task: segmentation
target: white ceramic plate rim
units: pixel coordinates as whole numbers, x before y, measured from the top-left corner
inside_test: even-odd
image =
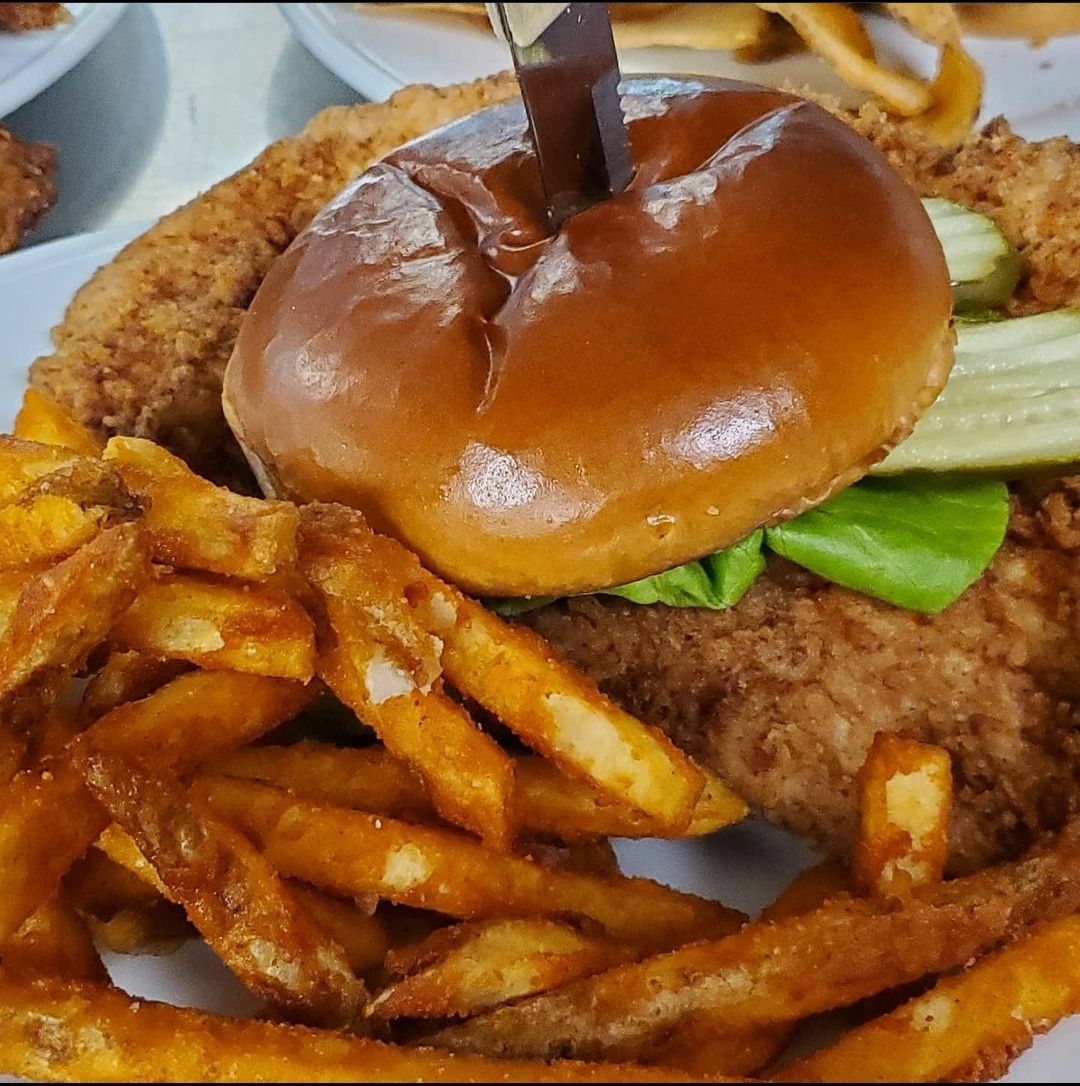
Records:
[[[4,329],[4,350],[0,358],[0,431],[9,431],[24,389],[28,367],[35,358],[50,351],[50,333],[77,287],[149,224],[129,224],[45,243],[0,257],[0,328]],[[621,866],[627,874],[647,876],[691,892],[720,899],[754,916],[814,856],[791,836],[752,818],[708,838],[678,842],[646,841],[616,843]],[[202,943],[192,941],[172,956],[103,956],[115,982],[133,995],[227,1014],[247,1014],[255,1009],[247,994]],[[1076,1057],[1080,1050],[1080,1019],[1079,1015],[1041,1038],[1013,1064],[1003,1083],[1074,1082]],[[0,1081],[18,1081],[1,1075]]]
[[[69,71],[95,47],[116,23],[129,4],[123,3],[69,4],[74,19],[68,24],[45,30],[24,32],[18,35],[5,36],[5,47],[9,55],[24,53],[29,59],[6,77],[0,71],[0,118],[5,116],[29,101]]]

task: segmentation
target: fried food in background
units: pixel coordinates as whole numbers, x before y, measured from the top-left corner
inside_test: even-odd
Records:
[[[48,29],[71,21],[71,15],[66,5],[58,3],[5,3],[0,4],[0,32],[22,32],[34,30]]]
[[[961,3],[955,5],[964,33],[975,36],[1024,38],[1037,47],[1056,36],[1080,32],[1080,4],[1072,3]]]
[[[615,3],[609,5],[615,42],[621,48],[663,47],[730,52],[736,60],[752,65],[808,49],[823,58],[849,87],[870,97],[894,115],[915,118],[933,141],[946,146],[958,142],[972,127],[981,103],[983,84],[981,69],[965,49],[953,4],[847,4],[685,3],[649,4]],[[895,19],[918,38],[938,47],[937,72],[930,78],[886,65],[878,56],[862,9],[875,9],[872,14]],[[464,18],[471,24],[490,31],[484,4],[375,4],[352,5],[389,15],[428,14]]]
[[[21,140],[0,123],[0,254],[13,250],[20,245],[25,235],[54,204],[57,197],[55,173],[56,153],[53,147],[44,143]]]

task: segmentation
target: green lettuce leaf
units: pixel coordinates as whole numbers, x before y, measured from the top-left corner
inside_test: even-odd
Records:
[[[762,553],[763,532],[759,530],[732,546],[705,558],[625,585],[603,590],[604,594],[615,595],[640,604],[661,603],[676,607],[703,607],[715,609],[730,607],[737,602],[765,567],[765,559]]]
[[[764,550],[770,550],[831,581],[901,607],[928,613],[941,611],[982,574],[1003,542],[1009,511],[1008,491],[1004,482],[953,475],[912,474],[899,476],[865,478],[813,509],[775,527],[756,532],[721,552],[633,583],[600,591],[641,604],[660,603],[675,607],[728,608],[736,603],[766,566]],[[508,618],[554,601],[555,596],[517,599],[488,599],[485,604]]]
[[[1008,492],[1004,482],[955,476],[908,475],[886,478],[865,478],[819,506],[765,532],[766,547],[833,582],[905,608],[935,614],[953,601],[984,571],[1003,541],[1009,513]]]

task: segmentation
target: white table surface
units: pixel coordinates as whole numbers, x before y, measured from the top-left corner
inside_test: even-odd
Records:
[[[307,53],[274,3],[134,3],[86,58],[34,99],[3,118],[4,125],[23,138],[50,142],[58,149],[58,201],[25,240],[22,246],[116,224],[151,220],[169,212],[253,159],[269,142],[298,130],[321,107],[358,101],[358,94]]]

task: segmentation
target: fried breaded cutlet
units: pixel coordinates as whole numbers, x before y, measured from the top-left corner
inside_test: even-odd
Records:
[[[13,250],[20,244],[25,234],[56,201],[57,193],[55,176],[56,154],[52,146],[44,143],[21,140],[0,123],[0,254]]]
[[[0,3],[0,32],[21,32],[49,28],[69,22],[71,15],[65,4],[58,3],[18,2]]]
[[[726,778],[764,815],[847,856],[855,824],[854,775],[876,731],[886,729],[941,743],[953,753],[957,785],[950,870],[967,871],[1022,849],[1040,828],[1056,827],[1080,806],[1080,572],[1080,478],[1015,488],[1009,539],[983,579],[937,617],[900,610],[819,580],[777,559],[737,606],[728,611],[682,610],[584,596],[522,617],[625,707],[666,729],[674,739]],[[513,79],[506,77],[448,89],[408,88],[384,104],[338,107],[319,115],[298,138],[274,144],[251,165],[162,221],[83,286],[54,335],[55,352],[32,365],[33,386],[63,403],[102,435],[135,434],[163,441],[211,479],[252,486],[219,407],[222,375],[243,312],[269,266],[301,227],[344,183],[393,146],[453,117],[517,92]],[[951,151],[930,145],[871,106],[853,115],[829,106],[877,144],[920,194],[950,196],[993,217],[1023,254],[1027,272],[1012,307],[1018,315],[1080,301],[1080,149],[1065,139],[1026,144],[1000,120]]]
[[[402,143],[470,111],[517,94],[516,80],[508,76],[453,88],[409,87],[386,102],[331,108],[316,116],[299,136],[275,142],[246,167],[160,221],[96,273],[75,296],[61,324],[54,331],[55,353],[37,360],[30,371],[33,385],[72,409],[78,417],[104,436],[118,433],[153,438],[170,448],[207,477],[245,491],[256,486],[225,422],[220,401],[223,374],[243,313],[275,257],[332,196],[376,159]]]

